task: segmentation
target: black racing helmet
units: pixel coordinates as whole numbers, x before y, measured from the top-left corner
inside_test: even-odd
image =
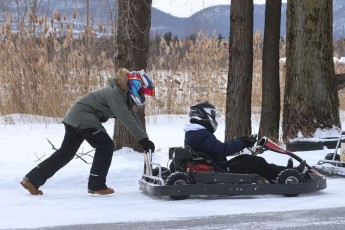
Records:
[[[205,101],[206,102],[200,102],[195,104],[190,107],[189,118],[190,116],[190,122],[193,123],[199,124],[203,126],[209,131],[213,133],[215,132],[218,126],[218,124],[216,120],[216,118],[220,116],[220,114],[218,110],[211,104],[209,102]]]

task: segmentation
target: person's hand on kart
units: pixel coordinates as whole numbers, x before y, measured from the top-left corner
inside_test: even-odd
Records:
[[[256,155],[261,154],[266,150],[263,146],[259,145],[256,145],[251,148],[250,149],[250,150],[252,154],[252,155]]]
[[[257,134],[253,134],[245,138],[246,144],[245,144],[247,148],[252,148],[255,144],[257,141],[258,134],[257,136]]]
[[[254,145],[257,143],[257,139],[258,135],[257,134],[253,134],[245,138],[246,142],[247,142],[247,146],[245,147],[253,154],[251,155],[256,155],[262,153],[263,153],[263,147],[258,145]]]
[[[155,146],[153,142],[146,137],[147,138],[142,139],[144,140],[139,141],[139,142],[142,146],[145,151],[147,152],[151,151],[153,153],[155,150]]]

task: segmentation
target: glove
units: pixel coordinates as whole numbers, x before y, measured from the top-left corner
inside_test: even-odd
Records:
[[[248,137],[245,139],[246,143],[246,145],[245,143],[246,147],[253,147],[254,145],[257,141],[257,134],[252,134],[252,135]]]
[[[144,140],[139,141],[139,142],[142,146],[145,151],[148,152],[151,150],[151,152],[154,152],[155,148],[155,146],[153,142],[151,141],[146,137],[147,138],[142,139]]]

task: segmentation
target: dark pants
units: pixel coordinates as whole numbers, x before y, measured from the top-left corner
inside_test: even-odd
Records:
[[[275,165],[276,164],[269,164],[265,159],[261,157],[244,154],[235,157],[228,161],[225,168],[232,173],[250,174],[253,173],[259,174],[259,175],[264,177],[269,180],[275,180],[280,172],[287,168],[287,167]]]
[[[60,169],[73,159],[83,141],[86,140],[95,150],[94,158],[90,172],[88,185],[88,189],[97,190],[107,188],[106,183],[106,177],[112,160],[114,145],[112,140],[108,134],[99,130],[90,128],[88,129],[79,129],[64,123],[65,127],[65,135],[61,147],[47,159],[42,162],[28,173],[25,177],[30,180],[33,185],[38,188],[42,185]]]

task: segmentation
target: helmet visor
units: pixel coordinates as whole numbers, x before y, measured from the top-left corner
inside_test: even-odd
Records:
[[[155,89],[153,88],[146,88],[144,87],[142,88],[143,94],[150,96],[153,96],[154,98],[155,94]]]
[[[152,81],[150,77],[149,77],[146,73],[141,76],[142,77],[143,85],[143,93],[149,96],[153,96],[154,98],[155,94],[155,89]]]
[[[220,113],[217,109],[213,108],[205,108],[205,111],[213,118],[211,119],[217,120],[215,119],[220,117]]]
[[[140,80],[132,79],[128,81],[129,93],[134,102],[138,105],[140,105],[144,104],[145,100],[145,97],[142,88],[142,83]]]

